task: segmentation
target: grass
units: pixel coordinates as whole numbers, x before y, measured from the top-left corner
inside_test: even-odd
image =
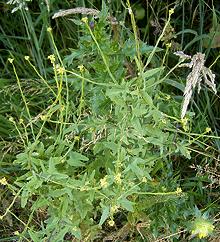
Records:
[[[115,1],[108,2],[90,1],[78,1],[71,5],[67,2],[27,2],[29,10],[25,10],[23,5],[11,5],[0,2],[5,12],[0,29],[1,54],[0,129],[1,138],[0,143],[0,196],[2,205],[0,211],[1,224],[0,228],[2,241],[162,241],[213,241],[219,238],[219,116],[218,52],[215,47],[218,43],[219,5],[211,1],[188,2],[167,1],[160,4],[154,0],[145,2]],[[180,67],[183,63],[173,52],[181,50],[192,56],[198,52],[204,53],[206,59],[205,66],[211,68],[216,75],[215,79],[217,94],[202,83],[200,95],[194,89],[186,114],[181,120],[181,111],[184,100],[183,94],[191,69]],[[53,14],[60,9],[65,9],[79,6],[101,9],[98,19],[80,14],[63,18],[52,19]],[[118,20],[118,24],[113,25],[108,17],[109,13]],[[212,42],[210,28],[217,29]],[[10,13],[16,6],[20,7],[14,13]]]

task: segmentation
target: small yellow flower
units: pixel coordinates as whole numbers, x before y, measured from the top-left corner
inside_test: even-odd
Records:
[[[79,141],[80,139],[80,137],[79,136],[75,136],[74,139],[74,141]]]
[[[77,68],[81,71],[79,72],[83,72],[85,69],[86,68],[82,65],[79,65]]]
[[[19,231],[14,231],[13,234],[17,236],[20,234]]]
[[[88,19],[89,18],[85,17],[80,20],[84,23],[88,23]]]
[[[165,99],[168,100],[172,99],[171,98],[171,96],[170,95],[166,95]]]
[[[171,8],[169,11],[169,16],[171,16],[174,12],[174,8]]]
[[[118,211],[119,206],[115,205],[113,205],[110,210],[111,214],[113,214]]]
[[[188,130],[187,124],[188,122],[188,118],[184,117],[186,118],[182,118],[181,121],[182,126],[185,132],[186,131]]]
[[[115,179],[116,183],[121,184],[121,173],[119,173],[115,175]]]
[[[24,59],[28,61],[29,61],[30,57],[31,56],[25,56]]]
[[[178,195],[182,193],[182,190],[179,186],[176,191],[176,195],[177,193]]]
[[[196,235],[201,239],[206,237],[211,233],[213,232],[214,228],[213,224],[205,219],[203,218],[198,218],[194,221],[193,226],[192,235]]]
[[[48,58],[51,62],[53,65],[55,62],[55,55],[53,54],[51,55],[49,55]]]
[[[167,124],[167,123],[166,119],[162,119],[161,121],[163,124]]]
[[[104,177],[104,178],[100,180],[100,184],[102,188],[105,188],[109,185],[107,180],[107,176]]]
[[[14,123],[14,118],[13,117],[9,117],[9,121],[13,123]]]
[[[14,59],[12,58],[8,58],[8,61],[11,63],[13,63]]]
[[[188,120],[188,118],[184,117],[186,118],[181,119],[181,123],[183,124],[187,124]]]
[[[143,177],[142,180],[143,183],[146,183],[147,181],[146,177]]]
[[[130,181],[128,184],[129,188],[130,187],[134,186],[134,182]]]
[[[211,132],[211,128],[209,127],[208,126],[205,130],[206,134],[207,133]]]
[[[65,68],[58,65],[57,67],[56,65],[56,69],[58,74],[63,75],[65,71]]]
[[[128,13],[131,15],[133,12],[130,6],[128,9]]]
[[[0,178],[0,184],[3,185],[7,185],[8,183],[5,177],[4,176],[1,180]]]
[[[88,189],[84,186],[83,185],[80,189],[80,191],[87,191]]]
[[[109,226],[111,226],[111,227],[115,225],[115,222],[113,220],[109,220],[111,221],[108,221]]]
[[[47,115],[40,115],[40,119],[43,121],[46,121],[47,119]]]
[[[19,118],[19,124],[23,124],[24,122],[25,121],[21,118],[20,120]]]
[[[172,47],[172,44],[171,43],[167,43],[166,46],[167,50],[168,49]]]
[[[48,27],[47,30],[48,32],[52,32],[52,28],[50,27]]]

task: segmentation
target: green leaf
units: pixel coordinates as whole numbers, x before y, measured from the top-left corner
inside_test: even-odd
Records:
[[[37,232],[33,232],[32,230],[28,230],[28,232],[33,242],[34,241],[43,241],[41,239],[37,234]]]
[[[144,136],[146,132],[146,130],[141,126],[140,119],[136,117],[131,120],[131,124],[135,131],[139,133],[137,134]]]
[[[35,201],[31,208],[33,210],[35,210],[41,208],[47,207],[49,205],[49,201],[45,198],[44,197],[40,197],[36,202]]]
[[[77,152],[72,152],[74,151],[70,152],[70,156],[68,160],[67,161],[68,164],[75,167],[82,167],[86,165],[81,161],[88,161],[89,159],[85,156]]]
[[[101,218],[99,222],[100,227],[104,222],[105,222],[109,215],[110,211],[109,206],[104,206],[102,212]]]
[[[70,199],[72,200],[71,197],[72,199],[71,189],[67,188],[62,188],[64,189],[56,189],[49,192],[49,194],[50,196],[55,198],[56,197],[60,197],[65,194],[68,194]]]
[[[29,191],[25,189],[25,190],[22,191],[21,198],[21,207],[24,208],[26,206],[28,198],[29,198]]]
[[[99,21],[102,22],[106,22],[106,20],[108,16],[108,8],[105,2],[105,0],[103,0],[102,3],[102,9],[100,13],[99,14]]]
[[[183,92],[184,92],[185,86],[183,84],[171,79],[168,79],[164,80],[164,83],[166,83],[182,91]]]
[[[148,70],[147,71],[143,73],[142,77],[148,79],[156,74],[161,74],[164,69],[164,67],[158,67],[160,68],[156,68]]]
[[[42,180],[41,180],[37,177],[35,176],[37,175],[33,175],[33,176],[29,182],[28,182],[26,186],[29,191],[33,191],[33,192],[38,189],[38,188],[42,186]]]
[[[182,144],[176,144],[177,147],[176,152],[178,152],[178,151],[184,156],[188,159],[190,159],[191,158],[190,153],[187,147],[188,146],[186,146]]]
[[[151,96],[146,92],[144,93],[143,94],[143,98],[146,103],[147,104],[151,107],[154,107],[153,101]]]
[[[125,198],[123,198],[118,201],[121,207],[128,211],[133,212],[134,211],[133,206],[134,203]]]
[[[136,176],[140,179],[143,177],[144,173],[143,169],[142,169],[134,162],[129,166],[131,170],[135,173]]]
[[[56,236],[53,237],[53,241],[63,241],[64,237],[67,233],[69,230],[69,226],[66,226],[61,229],[60,230],[56,235]]]
[[[82,56],[83,54],[84,53],[80,50],[71,49],[71,52],[73,52],[69,55],[65,56],[64,61],[64,65],[70,66],[75,58],[76,60],[77,58]]]
[[[135,44],[135,40],[131,37],[134,37],[132,36],[124,43],[123,52],[124,55],[129,57],[134,58],[136,54],[136,49],[134,48]],[[141,41],[140,44],[140,51],[143,56],[143,54],[147,54],[147,55],[151,53],[155,47],[153,46],[148,45],[145,43]],[[163,50],[160,48],[156,48],[156,52]]]
[[[137,106],[133,108],[132,113],[134,116],[139,117],[140,117],[145,114],[149,111],[146,106],[147,105],[137,105]]]

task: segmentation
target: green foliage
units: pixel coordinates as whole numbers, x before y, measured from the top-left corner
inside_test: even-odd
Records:
[[[122,241],[119,230],[125,229],[124,239],[145,239],[150,241],[166,237],[172,241],[185,241],[193,236],[201,238],[208,236],[215,228],[206,218],[199,218],[197,206],[202,210],[209,211],[213,217],[217,210],[217,201],[203,189],[212,179],[208,176],[200,176],[197,163],[206,164],[208,157],[211,163],[218,152],[216,147],[211,145],[220,137],[206,134],[209,132],[207,119],[201,120],[199,130],[193,119],[198,119],[195,113],[189,112],[184,120],[180,119],[183,84],[175,73],[177,66],[170,71],[166,64],[169,46],[159,48],[157,43],[152,46],[138,38],[136,32],[132,33],[122,25],[114,26],[108,18],[108,9],[103,0],[102,10],[97,18],[75,19],[72,29],[78,29],[78,44],[68,49],[60,49],[61,43],[57,38],[56,32],[49,27],[49,22],[43,14],[45,6],[39,19],[43,24],[40,41],[36,33],[30,32],[29,39],[32,49],[32,55],[24,57],[25,67],[22,66],[16,52],[7,62],[7,74],[13,72],[16,78],[15,95],[8,94],[6,89],[14,87],[7,79],[3,83],[2,99],[9,96],[11,104],[3,103],[4,110],[0,114],[0,131],[3,137],[2,146],[6,150],[6,143],[11,142],[17,149],[10,154],[2,152],[2,156],[0,184],[9,190],[15,198],[5,211],[1,211],[1,219],[8,219],[9,214],[22,224],[15,234],[18,240],[47,241],[67,241],[73,240],[94,241],[105,237],[110,233],[115,233],[117,239]],[[27,29],[33,28],[31,14],[19,5],[16,14],[21,10],[28,24]],[[22,211],[27,211],[27,217],[22,218],[11,211],[18,196],[19,200],[16,205],[21,207]],[[39,51],[46,37],[50,45],[50,53]],[[35,77],[35,81],[23,80],[22,72],[23,68],[28,70],[23,73],[26,78],[31,75]],[[170,36],[164,31],[165,36],[161,33],[160,40],[166,44]],[[136,12],[142,10],[141,18],[145,18],[142,8],[139,4]],[[167,26],[172,33],[172,27],[169,19]],[[123,32],[123,38],[118,38],[119,32]],[[200,150],[206,150],[206,154],[200,154]],[[209,190],[217,194],[215,188]],[[138,224],[145,225],[140,230]],[[135,30],[135,22],[131,27]],[[191,219],[192,225],[187,224]],[[205,229],[200,229],[201,224]],[[15,176],[9,176],[14,172]]]

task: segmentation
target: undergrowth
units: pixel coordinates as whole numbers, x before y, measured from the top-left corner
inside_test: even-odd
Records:
[[[206,48],[204,57],[208,58],[216,44],[216,36],[207,37],[206,42],[201,41],[204,37],[201,26],[199,32],[185,28],[185,8],[187,1],[158,4],[155,0],[146,3],[116,2],[99,4],[91,1],[78,1],[75,7],[97,7],[102,10],[93,16],[85,14],[86,8],[81,9],[85,15],[63,18],[53,18],[55,9],[59,9],[58,1],[53,3],[47,1],[34,5],[32,11],[26,9],[28,1],[10,1],[3,7],[8,8],[12,3],[21,5],[11,5],[13,12],[3,21],[5,29],[1,28],[1,41],[4,45],[1,58],[2,65],[0,129],[1,137],[0,189],[1,207],[0,211],[1,227],[1,241],[189,241],[206,241],[219,238],[219,146],[218,105],[218,74],[215,70],[217,55],[208,67],[209,58],[204,64],[201,52]],[[200,14],[206,7],[212,15],[212,23],[217,29],[219,11],[213,5],[199,1]],[[17,30],[6,26],[12,20],[25,22],[19,37]],[[180,24],[178,19],[172,20],[182,9],[183,13],[181,22],[182,31],[175,33]],[[150,20],[144,29],[139,24],[147,15]],[[195,38],[186,42],[184,36],[189,33],[195,34]],[[197,85],[202,91],[197,95],[194,90]],[[151,30],[156,27],[157,32],[152,37]],[[199,49],[194,49],[194,43],[199,43]],[[33,13],[38,13],[36,19]],[[189,47],[193,49],[190,54]]]

